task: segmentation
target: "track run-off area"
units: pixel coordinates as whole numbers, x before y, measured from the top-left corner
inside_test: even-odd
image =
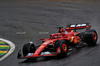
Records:
[[[0,61],[1,61],[7,57],[14,51],[15,47],[14,43],[11,42],[11,41],[1,38],[0,39]]]

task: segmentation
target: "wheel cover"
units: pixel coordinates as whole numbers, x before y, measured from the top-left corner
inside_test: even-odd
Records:
[[[62,45],[62,49],[65,53],[67,50],[67,46],[64,42]]]
[[[95,32],[93,35],[93,39],[96,40],[97,40],[97,34]]]
[[[57,54],[61,53],[61,48],[59,46],[57,49]]]

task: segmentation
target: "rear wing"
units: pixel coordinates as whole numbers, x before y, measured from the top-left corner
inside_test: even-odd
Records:
[[[84,29],[85,28],[90,29],[90,27],[91,27],[89,23],[84,23],[82,24],[73,24],[67,25],[66,29],[69,30],[67,29],[71,30],[75,30],[75,33],[77,29]]]

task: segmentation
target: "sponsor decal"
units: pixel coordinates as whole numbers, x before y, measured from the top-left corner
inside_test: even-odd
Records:
[[[78,43],[77,39],[75,37],[74,42],[75,44]]]
[[[45,46],[40,46],[41,48]]]
[[[28,53],[28,56],[33,56],[33,53]]]
[[[42,52],[41,55],[51,54],[50,53],[50,52]]]
[[[71,37],[70,43],[71,42],[73,42],[74,37]]]

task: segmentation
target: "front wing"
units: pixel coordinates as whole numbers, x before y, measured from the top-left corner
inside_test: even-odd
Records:
[[[57,53],[55,52],[41,52],[41,54],[39,55],[34,55],[34,53],[28,53],[28,55],[27,56],[23,56],[22,52],[21,54],[21,49],[18,53],[17,58],[20,59],[24,59],[33,58],[46,57],[57,56]]]

